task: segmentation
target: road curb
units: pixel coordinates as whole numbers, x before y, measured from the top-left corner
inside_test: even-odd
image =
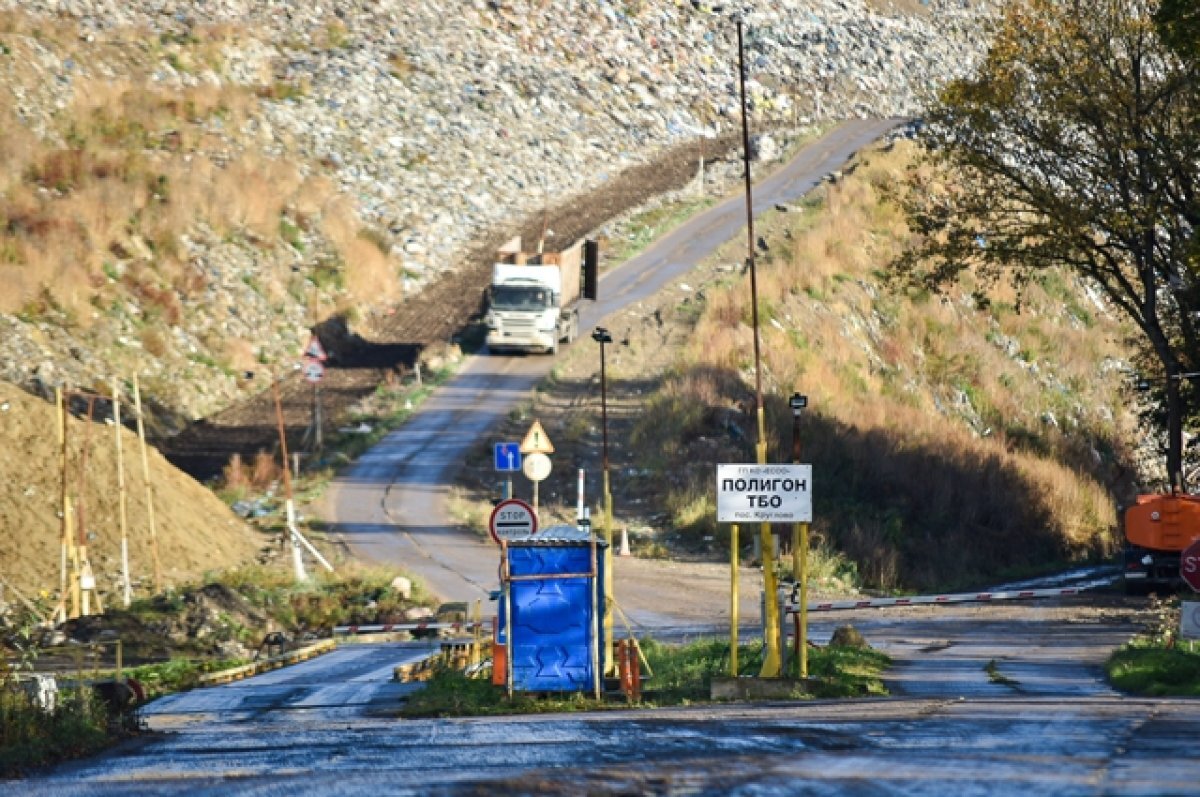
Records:
[[[451,669],[464,670],[477,665],[481,660],[491,658],[491,642],[477,642],[473,640],[452,640],[441,643],[440,650],[421,660],[396,666],[393,671],[393,680],[402,683],[409,683],[428,680],[440,668],[445,667]]]

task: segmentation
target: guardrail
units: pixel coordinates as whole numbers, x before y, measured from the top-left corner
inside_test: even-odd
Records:
[[[1057,597],[1080,594],[1085,590],[1075,587],[1062,588],[1034,589],[1005,591],[989,591],[921,596],[912,596],[889,598],[856,599],[840,601],[822,601],[810,602],[807,608],[808,613],[844,610],[925,605],[942,605],[972,602],[993,602],[998,601]],[[787,614],[800,612],[798,587],[793,587],[782,603]]]
[[[333,627],[332,632],[335,637],[339,635],[354,635],[376,633],[390,633],[406,631],[438,631],[442,630],[469,631],[479,628],[483,628],[483,623],[469,622],[420,622],[413,623],[346,625]]]
[[[326,639],[286,653],[230,669],[200,675],[198,680],[201,687],[228,683],[294,664],[334,650],[337,646],[334,640]]]

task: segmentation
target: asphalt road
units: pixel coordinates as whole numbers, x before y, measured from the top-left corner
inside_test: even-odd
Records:
[[[702,706],[670,709],[468,719],[398,720],[393,715],[407,688],[389,681],[394,666],[426,653],[413,645],[349,646],[308,662],[237,683],[173,696],[146,706],[145,717],[154,734],[124,744],[111,754],[65,765],[20,782],[0,783],[0,795],[408,795],[544,794],[845,795],[1179,795],[1200,794],[1200,700],[1130,699],[1111,692],[1102,680],[1101,663],[1136,630],[1130,611],[1076,602],[932,607],[814,617],[810,638],[825,643],[837,625],[851,619],[872,644],[893,656],[891,698]],[[339,481],[330,497],[340,531],[359,556],[416,570],[442,596],[460,601],[480,597],[496,583],[497,551],[452,527],[446,519],[447,485],[464,452],[549,369],[549,358],[479,358],[434,396],[407,426],[391,435]],[[604,278],[604,301],[584,313],[584,325],[680,276],[710,247],[734,236],[744,220],[736,201],[705,214]],[[846,124],[808,149],[779,179],[779,195],[764,185],[756,194],[763,205],[796,197],[888,125],[863,122]],[[681,620],[694,635],[693,619],[664,616],[650,589],[630,613],[661,629]],[[649,566],[638,575],[652,585],[669,581]]]
[[[296,795],[657,794],[724,795],[1180,795],[1198,793],[1200,758],[1192,754],[1200,732],[1200,700],[1123,698],[1108,689],[1100,677],[1100,661],[1134,629],[1120,612],[1099,612],[1078,601],[1067,605],[937,607],[852,615],[868,640],[897,659],[890,683],[896,697],[858,700],[716,705],[654,710],[461,719],[399,720],[389,716],[408,687],[389,682],[392,666],[424,653],[411,645],[351,646],[289,668],[233,684],[180,694],[152,703],[144,712],[156,734],[127,743],[112,754],[66,765],[25,782],[0,784],[1,795]],[[813,639],[824,642],[842,618],[824,618],[813,624]],[[1002,684],[988,676],[989,661],[1006,677]]]
[[[451,480],[471,448],[550,371],[552,357],[493,357],[486,354],[469,358],[457,376],[432,394],[406,426],[392,433],[332,484],[325,507],[333,527],[355,555],[367,561],[399,565],[418,576],[445,600],[472,601],[498,586],[496,547],[454,527],[446,508]],[[744,232],[746,218],[744,197],[731,198],[689,220],[634,258],[606,272],[601,281],[600,301],[582,304],[580,337],[584,337],[610,313],[650,296],[687,273],[717,247]],[[794,202],[846,163],[853,154],[896,126],[896,120],[856,120],[845,122],[799,152],[790,162],[754,186],[755,214],[780,203]],[[663,621],[652,601],[623,607],[632,617]]]

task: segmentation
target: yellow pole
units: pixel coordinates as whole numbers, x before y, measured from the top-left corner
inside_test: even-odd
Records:
[[[730,639],[730,676],[736,678],[738,674],[739,614],[739,525],[734,523],[731,527],[731,616]]]
[[[605,540],[607,544],[604,553],[604,575],[603,582],[605,601],[605,613],[603,626],[604,640],[604,673],[611,675],[614,669],[614,621],[612,608],[614,599],[613,584],[613,510],[609,479],[609,472],[606,466],[603,472],[603,486],[605,506]]]
[[[149,468],[142,406],[140,396],[140,390],[138,377],[136,372],[133,377],[134,396],[137,427],[140,442],[141,458],[145,483],[149,528],[153,565],[154,588],[156,593],[162,592],[162,573],[157,538],[154,505],[153,487]]]
[[[478,665],[481,657],[481,620],[482,616],[481,599],[477,599],[474,604],[473,621],[473,644],[470,663],[473,667]]]
[[[801,532],[800,523],[795,523],[792,529],[792,575],[793,579],[796,583],[800,583],[802,571],[802,557],[800,549],[801,541]]]
[[[763,522],[760,531],[765,595],[764,660],[760,673],[761,677],[779,677],[781,668],[781,656],[779,630],[779,613],[777,580],[775,568],[774,542],[770,523]],[[757,413],[758,430],[757,461],[760,465],[766,464],[767,446],[765,432],[764,412],[760,404]]]
[[[800,667],[800,677],[805,680],[808,676],[807,635],[807,615],[808,611],[807,582],[807,560],[809,523],[800,523],[800,562],[798,582],[800,586],[800,624],[799,639],[800,655],[799,659]]]
[[[598,701],[602,695],[602,675],[600,667],[601,659],[599,648],[601,641],[601,630],[598,616],[600,604],[599,600],[598,573],[598,563],[596,537],[593,532],[590,536],[590,553],[592,613],[591,631],[592,635],[592,657],[594,698]]]
[[[128,546],[127,500],[125,478],[123,462],[122,429],[120,409],[120,399],[118,382],[115,377],[112,381],[112,393],[114,425],[118,497],[118,509],[121,545],[121,566],[123,601],[123,607],[129,608],[131,601],[131,583]]]

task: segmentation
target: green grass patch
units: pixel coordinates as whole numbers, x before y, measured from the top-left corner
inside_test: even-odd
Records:
[[[144,687],[147,700],[151,700],[161,696],[191,689],[198,686],[202,675],[242,666],[250,662],[240,659],[189,659],[177,658],[164,662],[141,665],[123,669],[122,676],[137,680]],[[102,677],[115,677],[115,672],[103,671],[98,674]]]
[[[434,675],[423,689],[414,694],[402,710],[404,717],[478,716],[533,713],[552,713],[629,707],[624,699],[597,701],[587,693],[567,693],[555,695],[536,695],[518,692],[509,700],[503,687],[492,686],[489,678],[470,678],[458,671],[442,670]],[[728,675],[730,645],[721,639],[707,639],[683,645],[667,644],[648,638],[640,644],[653,674],[644,683],[642,707],[648,708],[710,702],[711,678]],[[830,646],[809,651],[809,676],[815,682],[811,694],[805,695],[797,683],[797,697],[839,698],[886,694],[880,675],[891,664],[888,656],[868,648]],[[762,644],[739,645],[739,672],[744,675],[754,674],[762,664]]]
[[[1118,690],[1133,694],[1148,696],[1177,696],[1200,697],[1200,645],[1194,642],[1177,643],[1168,648],[1167,643],[1149,640],[1138,640],[1116,650],[1105,664],[1109,682]]]
[[[16,777],[31,769],[68,759],[89,755],[115,742],[116,734],[109,731],[110,721],[107,712],[89,690],[70,690],[60,693],[59,702],[55,710],[47,712],[34,705],[23,692],[2,689],[0,693],[0,778]]]
[[[607,259],[614,264],[622,263],[638,254],[656,240],[698,213],[709,208],[717,202],[719,197],[704,196],[670,202],[634,215],[626,221],[618,224],[618,231]]]
[[[984,668],[988,676],[990,682],[995,684],[1013,687],[1019,686],[1019,682],[1001,673],[995,659],[991,659]]]

